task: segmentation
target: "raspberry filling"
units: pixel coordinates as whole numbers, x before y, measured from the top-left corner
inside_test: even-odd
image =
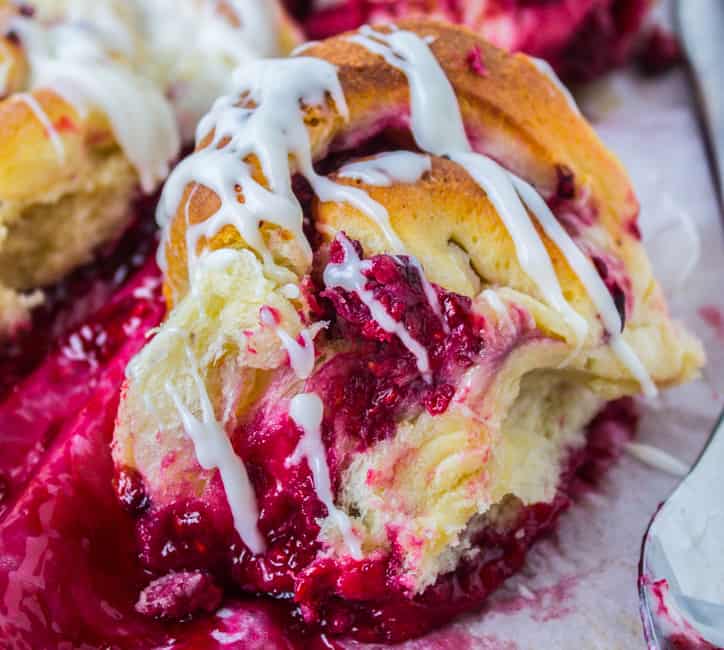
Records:
[[[394,420],[418,407],[424,407],[434,416],[446,410],[455,390],[455,385],[463,371],[472,366],[485,345],[480,334],[487,328],[483,316],[474,312],[469,298],[431,286],[434,295],[427,295],[420,267],[405,256],[378,255],[370,259],[364,274],[367,280],[365,288],[393,319],[402,324],[411,337],[425,348],[432,376],[426,381],[416,366],[414,357],[394,334],[383,329],[357,294],[338,288],[327,288],[321,294],[322,301],[332,304],[325,317],[332,321],[331,338],[361,341],[363,349],[327,364],[310,383],[311,389],[326,397],[326,412],[336,414],[346,421],[338,423],[343,431],[359,431],[363,441],[367,444],[386,438],[394,431]],[[344,257],[339,236],[330,246],[330,263],[340,263]],[[358,254],[363,255],[359,243],[353,242]]]
[[[302,433],[290,417],[288,400],[281,398],[290,373],[282,368],[267,393],[232,435],[235,451],[243,460],[253,485],[260,513],[258,526],[268,545],[266,553],[255,556],[244,546],[235,531],[222,484],[217,475],[203,497],[178,500],[169,506],[149,506],[136,477],[124,469],[115,482],[123,506],[137,514],[136,532],[142,564],[156,576],[149,589],[155,594],[168,582],[170,592],[154,599],[151,608],[144,594],[136,609],[166,619],[186,618],[202,609],[188,593],[195,593],[196,586],[180,587],[184,574],[214,589],[268,594],[288,601],[291,612],[310,630],[324,630],[333,635],[351,635],[360,640],[397,641],[420,635],[456,614],[478,606],[484,598],[522,565],[527,547],[551,526],[567,501],[562,491],[551,504],[519,505],[514,523],[505,530],[484,527],[474,542],[485,550],[412,600],[397,576],[406,549],[393,544],[390,552],[379,551],[361,560],[323,556],[319,521],[329,513],[318,497],[307,464],[288,465]],[[470,299],[435,287],[432,301],[417,263],[405,256],[378,255],[365,260],[365,290],[424,347],[429,359],[429,376],[423,376],[411,351],[394,335],[379,325],[357,293],[336,287],[321,288],[317,274],[304,283],[321,316],[331,324],[316,345],[325,360],[307,381],[304,390],[317,393],[325,403],[322,431],[333,488],[337,490],[343,472],[355,454],[394,434],[397,422],[426,410],[436,416],[446,411],[462,373],[476,362],[485,349],[486,320],[474,310]],[[318,250],[316,267],[344,262],[343,233],[328,247]],[[350,242],[361,259],[364,253],[358,242]]]
[[[216,482],[204,498],[175,503],[172,507],[151,507],[139,515],[137,532],[143,564],[157,573],[202,568],[246,591],[262,592],[293,599],[305,620],[325,626],[332,625],[339,634],[353,629],[357,616],[343,604],[335,608],[334,618],[326,618],[325,609],[330,592],[351,600],[385,599],[389,590],[402,591],[386,578],[388,563],[396,561],[390,555],[363,560],[320,561],[315,558],[321,549],[318,520],[328,513],[317,497],[307,464],[287,466],[301,433],[288,414],[288,403],[272,397],[258,403],[233,436],[235,450],[243,460],[253,483],[260,512],[258,525],[269,546],[265,555],[254,556],[243,546],[235,532],[222,485]],[[423,342],[430,360],[430,377],[424,379],[410,351],[397,338],[377,325],[357,295],[337,288],[318,289],[311,278],[307,283],[329,325],[326,337],[317,347],[341,346],[343,350],[321,365],[308,380],[304,390],[316,392],[325,402],[322,430],[333,487],[337,487],[341,474],[353,455],[378,441],[391,437],[400,418],[425,410],[437,415],[447,410],[460,374],[473,364],[483,347],[484,318],[472,310],[471,299],[435,288],[439,316],[426,295],[420,270],[408,257],[381,255],[371,258],[366,272],[367,288],[394,319],[402,323],[416,340]],[[116,479],[121,501],[135,509],[146,501],[128,473]],[[334,240],[328,253],[332,262],[341,260],[340,240]],[[370,629],[369,638],[381,635]],[[353,242],[361,256],[361,246]]]

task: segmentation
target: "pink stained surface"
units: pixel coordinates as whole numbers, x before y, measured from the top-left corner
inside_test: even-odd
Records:
[[[717,306],[711,305],[706,305],[699,308],[698,313],[699,317],[709,326],[714,333],[717,339],[720,343],[724,343],[724,314]]]
[[[578,576],[573,576],[563,579],[549,587],[533,590],[528,590],[517,597],[497,602],[494,607],[495,613],[512,613],[524,610],[529,610],[534,620],[544,622],[565,617],[572,611],[571,598],[578,581]]]

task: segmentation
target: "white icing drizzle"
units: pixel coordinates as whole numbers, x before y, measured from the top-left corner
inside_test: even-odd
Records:
[[[328,326],[328,321],[319,321],[300,331],[301,343],[289,334],[285,329],[278,325],[274,316],[269,309],[262,307],[260,314],[260,320],[263,325],[274,329],[288,355],[290,364],[296,376],[301,379],[306,379],[311,375],[314,368],[315,358],[315,352],[314,339],[317,333]]]
[[[533,212],[548,236],[556,243],[588,291],[611,338],[610,345],[614,352],[639,383],[647,396],[656,395],[656,388],[643,365],[627,342],[621,336],[621,321],[611,296],[592,265],[569,237],[538,193],[532,186],[507,171],[488,157],[472,151],[466,135],[457,99],[449,80],[424,39],[411,32],[400,31],[384,34],[364,26],[358,34],[348,38],[382,57],[391,65],[406,74],[410,88],[411,122],[413,137],[420,148],[436,155],[446,155],[465,168],[486,193],[504,222],[515,245],[519,262],[549,304],[560,312],[574,333],[580,349],[587,335],[588,324],[565,299],[550,258],[523,204]]]
[[[492,289],[485,289],[480,295],[490,306],[500,319],[506,318],[508,315],[508,311],[505,305],[499,296]]]
[[[65,150],[63,142],[48,116],[35,98],[30,93],[19,93],[13,96],[13,100],[22,102],[26,104],[34,114],[43,127],[44,130],[50,139],[56,152],[58,159],[62,162],[65,158]]]
[[[585,319],[573,309],[564,297],[549,255],[507,172],[497,163],[491,159],[476,153],[455,153],[450,155],[451,159],[460,164],[485,192],[505,225],[514,243],[519,263],[528,276],[536,285],[547,303],[562,314],[564,319],[572,330],[579,345],[583,343],[587,335],[588,325]]]
[[[512,319],[507,306],[496,292],[491,289],[485,289],[480,295],[481,298],[486,301],[495,313],[498,320],[499,326],[513,332],[517,327],[516,326]]]
[[[379,154],[367,159],[348,163],[341,168],[338,173],[339,177],[362,181],[367,185],[384,187],[388,187],[396,183],[409,184],[414,184],[427,172],[431,172],[431,160],[428,156],[408,151],[396,151]]]
[[[393,249],[398,252],[403,252],[405,247],[392,227],[387,209],[362,189],[336,183],[326,178],[314,174],[311,178],[308,176],[313,189],[322,202],[346,202],[369,216],[380,228]]]
[[[321,41],[313,40],[309,40],[295,47],[291,52],[291,56],[297,56],[303,53],[307,50],[317,45]]]
[[[138,16],[136,12],[136,5],[149,0],[126,0],[122,2],[115,0],[41,0],[33,3],[36,10],[33,18],[45,24],[58,24],[69,22],[87,29],[100,36],[108,47],[130,59],[139,53],[137,48],[138,44],[133,24]],[[80,44],[85,47],[81,39]]]
[[[255,555],[265,552],[266,544],[257,526],[258,512],[254,491],[242,460],[236,453],[227,434],[216,419],[208,393],[199,372],[196,359],[187,345],[186,350],[189,367],[197,390],[201,408],[201,421],[196,417],[183,402],[176,388],[169,381],[165,385],[165,389],[177,409],[186,433],[192,440],[199,465],[206,470],[218,469],[232,514],[235,528],[243,541]]]
[[[570,237],[541,196],[530,184],[520,178],[510,174],[513,184],[523,200],[533,213],[546,234],[556,245],[578,277],[589,295],[600,316],[604,326],[610,337],[610,346],[619,359],[640,384],[646,397],[655,397],[658,391],[646,369],[631,347],[623,338],[621,317],[609,291],[592,263]]]
[[[277,53],[277,34],[273,27],[278,16],[275,3],[268,0],[229,0],[229,4],[235,13],[240,24],[239,28],[243,36],[243,40],[251,44],[254,50],[265,56],[269,56]]]
[[[323,279],[326,286],[330,288],[338,287],[356,294],[364,305],[369,309],[371,316],[383,330],[398,337],[401,342],[415,357],[418,369],[427,381],[431,380],[430,364],[427,349],[410,335],[403,323],[392,318],[385,308],[366,287],[367,281],[364,271],[370,268],[370,262],[366,260],[361,260],[354,247],[346,237],[340,235],[338,240],[343,248],[346,257],[339,263],[329,263],[324,270]]]
[[[668,453],[660,449],[653,446],[641,443],[630,442],[625,445],[626,451],[632,456],[641,462],[654,468],[662,471],[676,477],[684,477],[689,473],[690,467]]]
[[[302,344],[288,334],[285,330],[278,328],[276,332],[289,356],[290,364],[297,377],[304,379],[308,378],[313,371],[315,358],[315,349],[312,332],[308,329],[302,330],[300,334],[302,340]]]
[[[302,393],[291,399],[289,415],[293,422],[302,430],[303,434],[294,452],[286,461],[287,466],[296,465],[306,459],[312,473],[317,496],[326,507],[329,515],[336,523],[351,555],[355,558],[361,558],[362,554],[359,540],[355,534],[349,518],[345,512],[337,508],[334,502],[325,450],[321,435],[321,426],[323,418],[323,402],[316,393]]]
[[[465,131],[458,102],[450,82],[424,39],[409,31],[394,31],[385,35],[365,25],[357,34],[347,38],[352,41],[383,57],[387,63],[403,72],[407,77],[410,89],[411,125],[413,135],[418,146],[424,151],[441,156],[453,151],[466,152],[471,150]]]
[[[259,254],[269,270],[281,274],[262,238],[260,227],[262,221],[271,222],[291,233],[310,264],[313,253],[304,234],[302,209],[292,190],[289,156],[293,155],[300,170],[314,187],[317,176],[312,166],[309,136],[304,124],[301,106],[324,105],[329,94],[340,112],[346,119],[348,111],[335,67],[325,61],[303,57],[294,59],[254,61],[235,73],[236,93],[219,99],[197,127],[197,142],[211,134],[210,143],[180,163],[168,179],[158,206],[157,219],[162,228],[167,229],[188,184],[194,182],[213,190],[220,200],[219,209],[206,220],[189,228],[188,236],[193,251],[201,237],[210,238],[225,226],[233,226],[249,246]],[[253,178],[253,169],[244,159],[256,155],[269,186],[268,189]]]
[[[292,283],[288,283],[281,287],[280,291],[286,298],[293,299],[298,299],[301,295],[300,289],[297,284]]]
[[[550,64],[543,59],[529,56],[529,58],[539,71],[547,76],[564,96],[569,105],[577,114],[581,115],[581,112],[574,97],[570,91],[562,82]]]
[[[181,2],[177,0],[134,0],[143,14],[146,44],[150,47],[154,67],[151,73],[167,90],[175,109],[185,141],[191,141],[198,121],[209,109],[217,97],[228,90],[227,86],[233,70],[247,62],[258,58],[280,55],[278,32],[279,17],[275,3],[264,0],[236,0],[223,4],[218,0],[196,0]],[[239,24],[235,25],[225,13],[230,9]]]
[[[167,182],[158,208],[157,219],[165,231],[164,240],[168,239],[168,227],[187,186],[192,181],[213,190],[220,200],[219,210],[202,222],[187,226],[186,235],[189,274],[193,275],[198,244],[202,237],[210,239],[225,226],[233,226],[249,246],[256,251],[273,274],[282,275],[283,271],[276,266],[260,232],[261,221],[271,222],[291,232],[311,264],[312,251],[304,234],[302,209],[292,191],[289,156],[293,155],[300,171],[310,183],[320,200],[327,202],[346,202],[365,213],[377,223],[394,249],[402,253],[404,246],[392,228],[387,210],[361,189],[336,183],[315,173],[312,162],[309,139],[300,105],[321,105],[330,94],[340,112],[346,118],[349,112],[333,65],[318,59],[301,57],[296,59],[253,62],[237,73],[237,91],[232,95],[219,98],[209,114],[198,124],[197,142],[213,132],[211,142],[178,165]],[[252,177],[252,168],[244,159],[252,154],[257,157],[270,187],[266,188]],[[248,108],[239,106],[243,98],[251,100],[255,106]],[[163,269],[165,262],[161,251],[159,261]],[[239,201],[238,194],[243,194],[244,202]]]
[[[627,341],[619,334],[611,334],[610,346],[618,358],[637,380],[641,387],[645,396],[651,398],[655,398],[658,394],[658,390],[642,362],[636,353]]]
[[[276,0],[134,0],[58,0],[51,2],[40,2],[38,8],[45,23],[70,22],[97,32],[109,48],[119,53],[162,90],[174,108],[184,142],[192,142],[196,125],[218,96],[226,92],[233,70],[250,60],[283,54],[280,30],[284,25],[282,13]]]
[[[52,89],[74,106],[80,115],[87,114],[87,104],[95,105],[106,114],[116,139],[130,161],[138,171],[143,190],[150,193],[168,173],[170,161],[177,156],[180,146],[180,140],[173,112],[169,104],[151,83],[113,60],[117,38],[90,23],[69,20],[47,25],[21,16],[14,16],[10,22],[10,29],[17,33],[27,53],[31,72],[31,88],[42,87]]]

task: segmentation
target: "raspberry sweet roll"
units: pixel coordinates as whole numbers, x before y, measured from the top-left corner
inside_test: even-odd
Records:
[[[509,51],[520,51],[548,61],[566,82],[588,81],[628,61],[635,52],[641,29],[653,4],[652,0],[487,0],[468,2],[460,0],[288,0],[287,4],[300,19],[311,38],[323,38],[362,25],[427,17],[467,26],[489,41]],[[471,57],[477,58],[477,54],[471,50]]]
[[[169,312],[166,320],[129,367],[112,444],[119,498],[135,516],[139,556],[154,578],[138,600],[139,612],[176,619],[211,608],[218,588],[288,599],[304,625],[363,639],[395,641],[418,635],[477,605],[523,564],[526,551],[567,505],[566,488],[586,442],[585,427],[609,401],[641,393],[649,395],[695,376],[704,359],[700,345],[672,320],[637,233],[638,204],[627,176],[558,85],[526,56],[506,54],[465,29],[431,22],[409,22],[352,32],[309,47],[291,59],[256,61],[234,74],[234,92],[219,99],[198,126],[196,151],[177,166],[166,184],[157,213],[164,234],[159,254]],[[467,52],[476,48],[488,73],[482,76],[468,63]]]
[[[0,64],[3,69],[0,112],[0,335],[6,337],[28,321],[30,309],[44,300],[40,288],[56,283],[73,269],[92,260],[100,246],[116,240],[138,213],[138,195],[153,193],[169,173],[169,164],[178,156],[190,123],[195,124],[221,92],[233,67],[249,59],[286,53],[297,39],[296,32],[277,4],[261,0],[221,3],[204,0],[185,3],[176,11],[167,0],[122,2],[117,0],[38,0],[30,5],[4,3],[0,10]]]

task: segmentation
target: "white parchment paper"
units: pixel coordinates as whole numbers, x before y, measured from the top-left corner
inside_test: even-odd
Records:
[[[642,80],[630,72],[620,72],[586,93],[580,104],[607,144],[616,152],[629,170],[642,205],[641,223],[644,239],[658,276],[667,292],[672,313],[703,341],[709,362],[702,379],[662,395],[657,405],[645,403],[638,441],[656,446],[688,464],[697,458],[724,403],[724,323],[718,328],[704,318],[724,314],[724,230],[687,79],[682,69],[657,80]],[[496,594],[485,612],[462,620],[424,639],[401,645],[402,649],[499,650],[624,650],[645,648],[638,610],[637,575],[642,535],[658,504],[673,490],[677,480],[626,455],[610,471],[599,491],[585,495],[562,516],[556,535],[538,544],[529,556],[526,568]]]

